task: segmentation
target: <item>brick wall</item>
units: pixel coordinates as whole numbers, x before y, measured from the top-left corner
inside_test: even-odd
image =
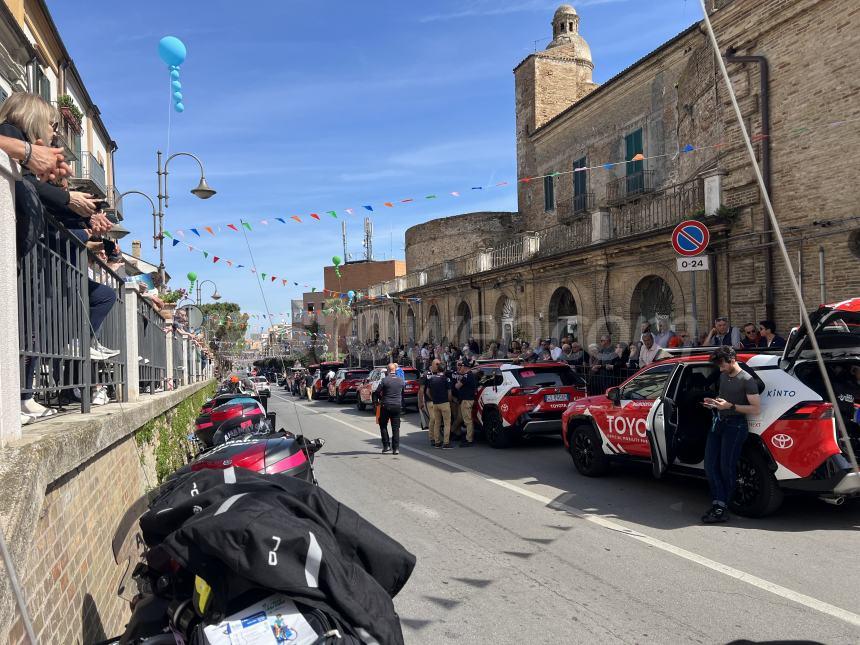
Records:
[[[405,232],[406,252],[406,267],[408,272],[420,271],[432,266],[497,244],[503,240],[508,239],[513,231],[515,213],[505,212],[476,212],[432,220],[409,228]]]

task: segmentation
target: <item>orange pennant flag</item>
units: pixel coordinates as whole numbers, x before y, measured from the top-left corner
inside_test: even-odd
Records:
[[[299,216],[295,215],[290,217],[292,219],[300,223],[301,223],[301,220]]]
[[[320,219],[319,215],[315,213],[311,213],[310,216],[311,217],[317,220],[321,220]]]
[[[214,236],[215,234],[212,228],[208,226],[204,227],[204,229],[212,235]]]
[[[639,153],[632,157],[631,161],[643,161],[645,158],[643,154]]]
[[[385,202],[384,205],[384,206],[389,207],[393,207],[393,203],[389,202]]]

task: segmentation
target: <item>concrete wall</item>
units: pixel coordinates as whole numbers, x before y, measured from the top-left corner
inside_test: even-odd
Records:
[[[126,568],[115,563],[110,544],[120,519],[136,499],[157,484],[154,451],[153,421],[173,418],[182,403],[197,405],[189,399],[212,382],[201,382],[175,391],[149,397],[133,403],[99,409],[89,415],[68,415],[26,427],[23,438],[7,446],[0,454],[0,518],[40,643],[92,643],[121,633],[130,614],[127,603],[117,596],[117,585]],[[21,619],[9,588],[8,576],[3,572],[0,599],[0,633],[7,633],[9,643],[27,643]],[[185,454],[172,456],[180,461]]]
[[[506,212],[475,212],[432,220],[409,228],[405,231],[406,251],[406,268],[408,272],[421,271],[432,265],[456,258],[478,250],[490,247],[509,237],[514,229],[516,213]]]

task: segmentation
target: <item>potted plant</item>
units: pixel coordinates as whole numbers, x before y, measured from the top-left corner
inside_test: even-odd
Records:
[[[57,101],[58,109],[66,121],[74,131],[79,134],[83,131],[81,126],[83,115],[82,111],[76,106],[71,96],[67,94],[59,95]]]

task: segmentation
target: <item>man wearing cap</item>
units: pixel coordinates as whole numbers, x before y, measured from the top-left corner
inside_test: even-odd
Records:
[[[459,400],[460,412],[460,416],[466,428],[466,435],[465,440],[460,443],[461,447],[472,447],[474,439],[474,429],[472,413],[474,402],[477,382],[474,374],[467,363],[460,361],[457,365],[458,371],[460,378],[454,387]]]

